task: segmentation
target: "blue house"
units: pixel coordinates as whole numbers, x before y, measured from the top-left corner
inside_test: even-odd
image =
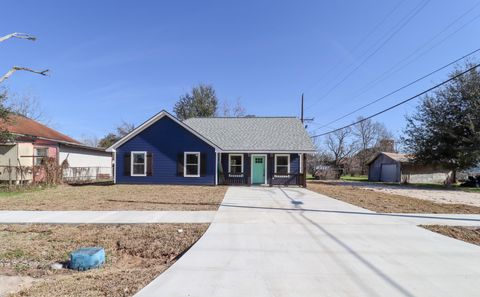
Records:
[[[315,151],[314,147],[300,120],[293,117],[251,117],[233,118],[225,117],[203,118],[192,118],[182,121],[165,111],[161,111],[107,149],[114,154],[114,183],[125,184],[177,184],[200,185],[305,185],[305,165],[306,155]]]

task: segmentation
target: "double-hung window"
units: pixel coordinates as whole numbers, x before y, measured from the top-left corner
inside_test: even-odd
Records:
[[[184,155],[184,177],[200,177],[200,152],[185,152]]]
[[[39,166],[43,164],[44,161],[48,155],[48,148],[35,148],[34,151],[35,158],[34,159],[35,166]]]
[[[243,174],[243,154],[230,154],[229,157],[229,173],[233,175],[239,175]]]
[[[131,152],[131,176],[146,176],[146,164],[147,152]]]
[[[275,174],[278,175],[288,175],[290,172],[290,155],[275,155]]]

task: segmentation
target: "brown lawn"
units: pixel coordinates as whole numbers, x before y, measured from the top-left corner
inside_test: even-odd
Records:
[[[457,214],[480,214],[480,207],[461,204],[450,204],[436,203],[431,201],[391,194],[340,184],[331,184],[320,182],[309,182],[307,186],[309,190],[340,200],[377,212],[390,213],[434,213]]]
[[[446,236],[450,237],[470,243],[477,245],[480,245],[480,227],[449,226],[433,225],[422,225],[420,226],[431,231],[439,233]]]
[[[132,296],[173,263],[179,255],[190,247],[207,230],[208,224],[146,224],[144,225],[0,225],[0,277],[6,275],[28,277],[33,278],[33,283],[11,296],[87,296]],[[51,264],[68,260],[69,253],[77,248],[87,246],[100,246],[105,247],[107,262],[102,268],[81,272],[65,269],[55,270],[51,268]],[[2,288],[0,282],[0,294]]]
[[[95,185],[73,186],[64,185],[56,187],[10,195],[0,195],[0,210],[189,210],[216,210],[223,199],[227,187],[219,186],[178,186],[156,185]]]

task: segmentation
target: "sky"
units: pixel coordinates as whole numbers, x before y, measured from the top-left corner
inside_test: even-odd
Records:
[[[324,127],[327,123],[416,79],[480,47],[480,6],[478,1],[463,0],[319,1],[128,1],[67,1],[3,0],[0,5],[2,12],[0,36],[16,32],[32,33],[39,39],[34,42],[12,39],[0,44],[0,73],[7,72],[13,65],[52,70],[49,78],[18,71],[4,84],[11,92],[34,95],[53,128],[77,139],[101,137],[112,131],[123,121],[137,125],[163,109],[171,112],[177,99],[199,83],[213,84],[221,102],[226,101],[233,105],[238,99],[249,114],[261,116],[300,116],[300,96],[305,93],[305,117],[314,119],[308,126],[309,133],[318,134],[351,123],[359,116],[367,116],[420,92],[446,79],[451,67],[435,74],[346,118]],[[376,118],[396,135],[400,135],[405,126],[405,116],[414,112],[419,98]]]

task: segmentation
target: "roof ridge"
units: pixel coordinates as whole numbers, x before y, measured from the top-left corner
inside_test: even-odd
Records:
[[[224,116],[226,117],[221,116],[223,117],[192,117],[185,120],[194,119],[250,119],[269,118],[298,118],[295,116],[260,116],[248,117],[249,116],[242,117]]]

